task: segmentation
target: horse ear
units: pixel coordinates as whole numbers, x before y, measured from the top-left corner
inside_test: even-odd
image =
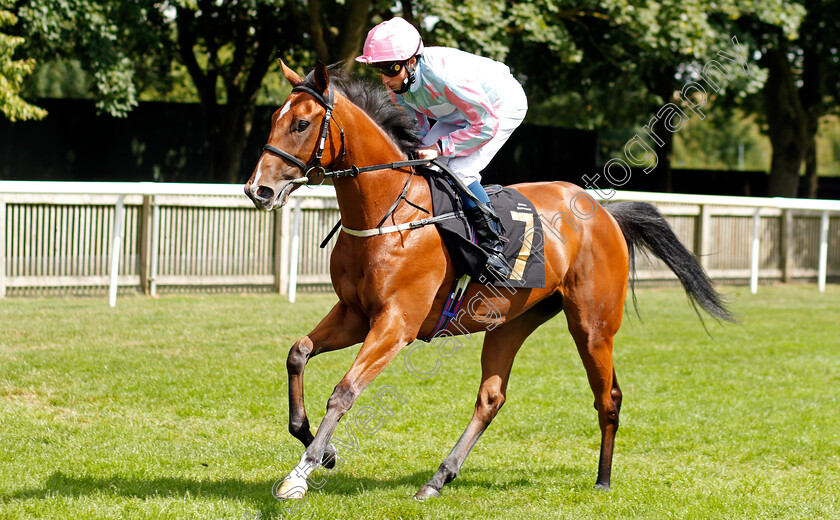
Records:
[[[324,63],[319,60],[316,65],[314,73],[315,85],[318,90],[324,95],[326,95],[328,91],[330,79],[329,73],[327,67]]]
[[[284,74],[286,78],[290,83],[294,87],[301,83],[303,80],[295,71],[288,67],[286,65],[282,60],[279,60]]]

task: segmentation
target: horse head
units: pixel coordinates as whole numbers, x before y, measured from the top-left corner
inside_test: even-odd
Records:
[[[285,76],[294,88],[282,108],[273,113],[271,129],[267,144],[250,178],[245,185],[245,192],[258,209],[269,211],[281,207],[286,203],[291,192],[324,172],[323,164],[330,165],[342,149],[342,143],[334,143],[334,132],[330,132],[333,90],[330,86],[330,77],[326,66],[319,62],[314,71],[304,79],[280,61]]]

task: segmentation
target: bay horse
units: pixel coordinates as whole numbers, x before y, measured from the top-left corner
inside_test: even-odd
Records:
[[[332,174],[342,225],[331,256],[330,277],[339,301],[311,332],[291,346],[287,359],[290,433],[306,446],[301,460],[276,493],[279,498],[303,498],[310,472],[318,466],[334,467],[336,454],[330,440],[338,424],[364,390],[412,340],[429,335],[435,327],[457,273],[437,229],[432,225],[376,234],[385,222],[394,227],[425,218],[422,208],[432,208],[429,182],[404,164],[417,144],[413,123],[387,97],[382,86],[355,81],[336,81],[336,72],[321,63],[304,79],[281,62],[283,73],[294,88],[282,107],[273,114],[269,139],[244,190],[257,208],[269,211],[283,206],[294,189]],[[481,380],[473,415],[459,440],[434,475],[415,495],[418,500],[439,496],[442,487],[456,477],[471,449],[502,407],[513,360],[527,336],[562,310],[586,371],[602,433],[596,487],[608,491],[622,395],[613,366],[613,339],[621,324],[627,288],[631,283],[636,248],[651,250],[674,271],[697,310],[698,305],[714,317],[731,321],[731,315],[694,256],[683,246],[658,211],[647,203],[614,203],[602,208],[579,187],[564,181],[514,184],[554,229],[544,234],[545,288],[512,290],[508,296],[480,296],[482,303],[459,321],[459,328],[470,333],[486,331],[481,356]],[[312,433],[304,405],[304,369],[313,356],[361,343],[361,350],[328,399],[326,412],[316,434]],[[484,316],[490,306],[502,314],[490,327]],[[592,210],[569,208],[576,201],[589,201]],[[467,299],[478,294],[481,284],[470,284]],[[357,236],[359,230],[373,230],[374,236]]]

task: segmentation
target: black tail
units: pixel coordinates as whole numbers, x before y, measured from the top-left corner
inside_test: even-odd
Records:
[[[667,222],[655,207],[650,204],[642,202],[615,202],[604,206],[619,224],[628,246],[630,266],[630,284],[632,293],[635,279],[635,257],[637,249],[641,247],[650,251],[665,262],[668,267],[674,272],[688,294],[691,303],[701,320],[698,305],[715,318],[734,322],[734,316],[726,307],[723,297],[716,291],[711,280],[690,251],[680,242]],[[635,293],[633,297],[635,303]]]

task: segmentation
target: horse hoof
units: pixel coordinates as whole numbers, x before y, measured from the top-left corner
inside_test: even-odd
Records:
[[[436,498],[440,497],[440,492],[437,490],[427,485],[421,487],[419,491],[414,495],[414,499],[420,501],[424,501],[430,498]]]
[[[595,485],[595,489],[599,491],[605,492],[609,492],[610,490],[610,484],[605,484],[599,483]]]
[[[306,494],[306,487],[302,486],[292,479],[285,479],[282,483],[275,495],[276,499],[281,500],[303,499]]]

